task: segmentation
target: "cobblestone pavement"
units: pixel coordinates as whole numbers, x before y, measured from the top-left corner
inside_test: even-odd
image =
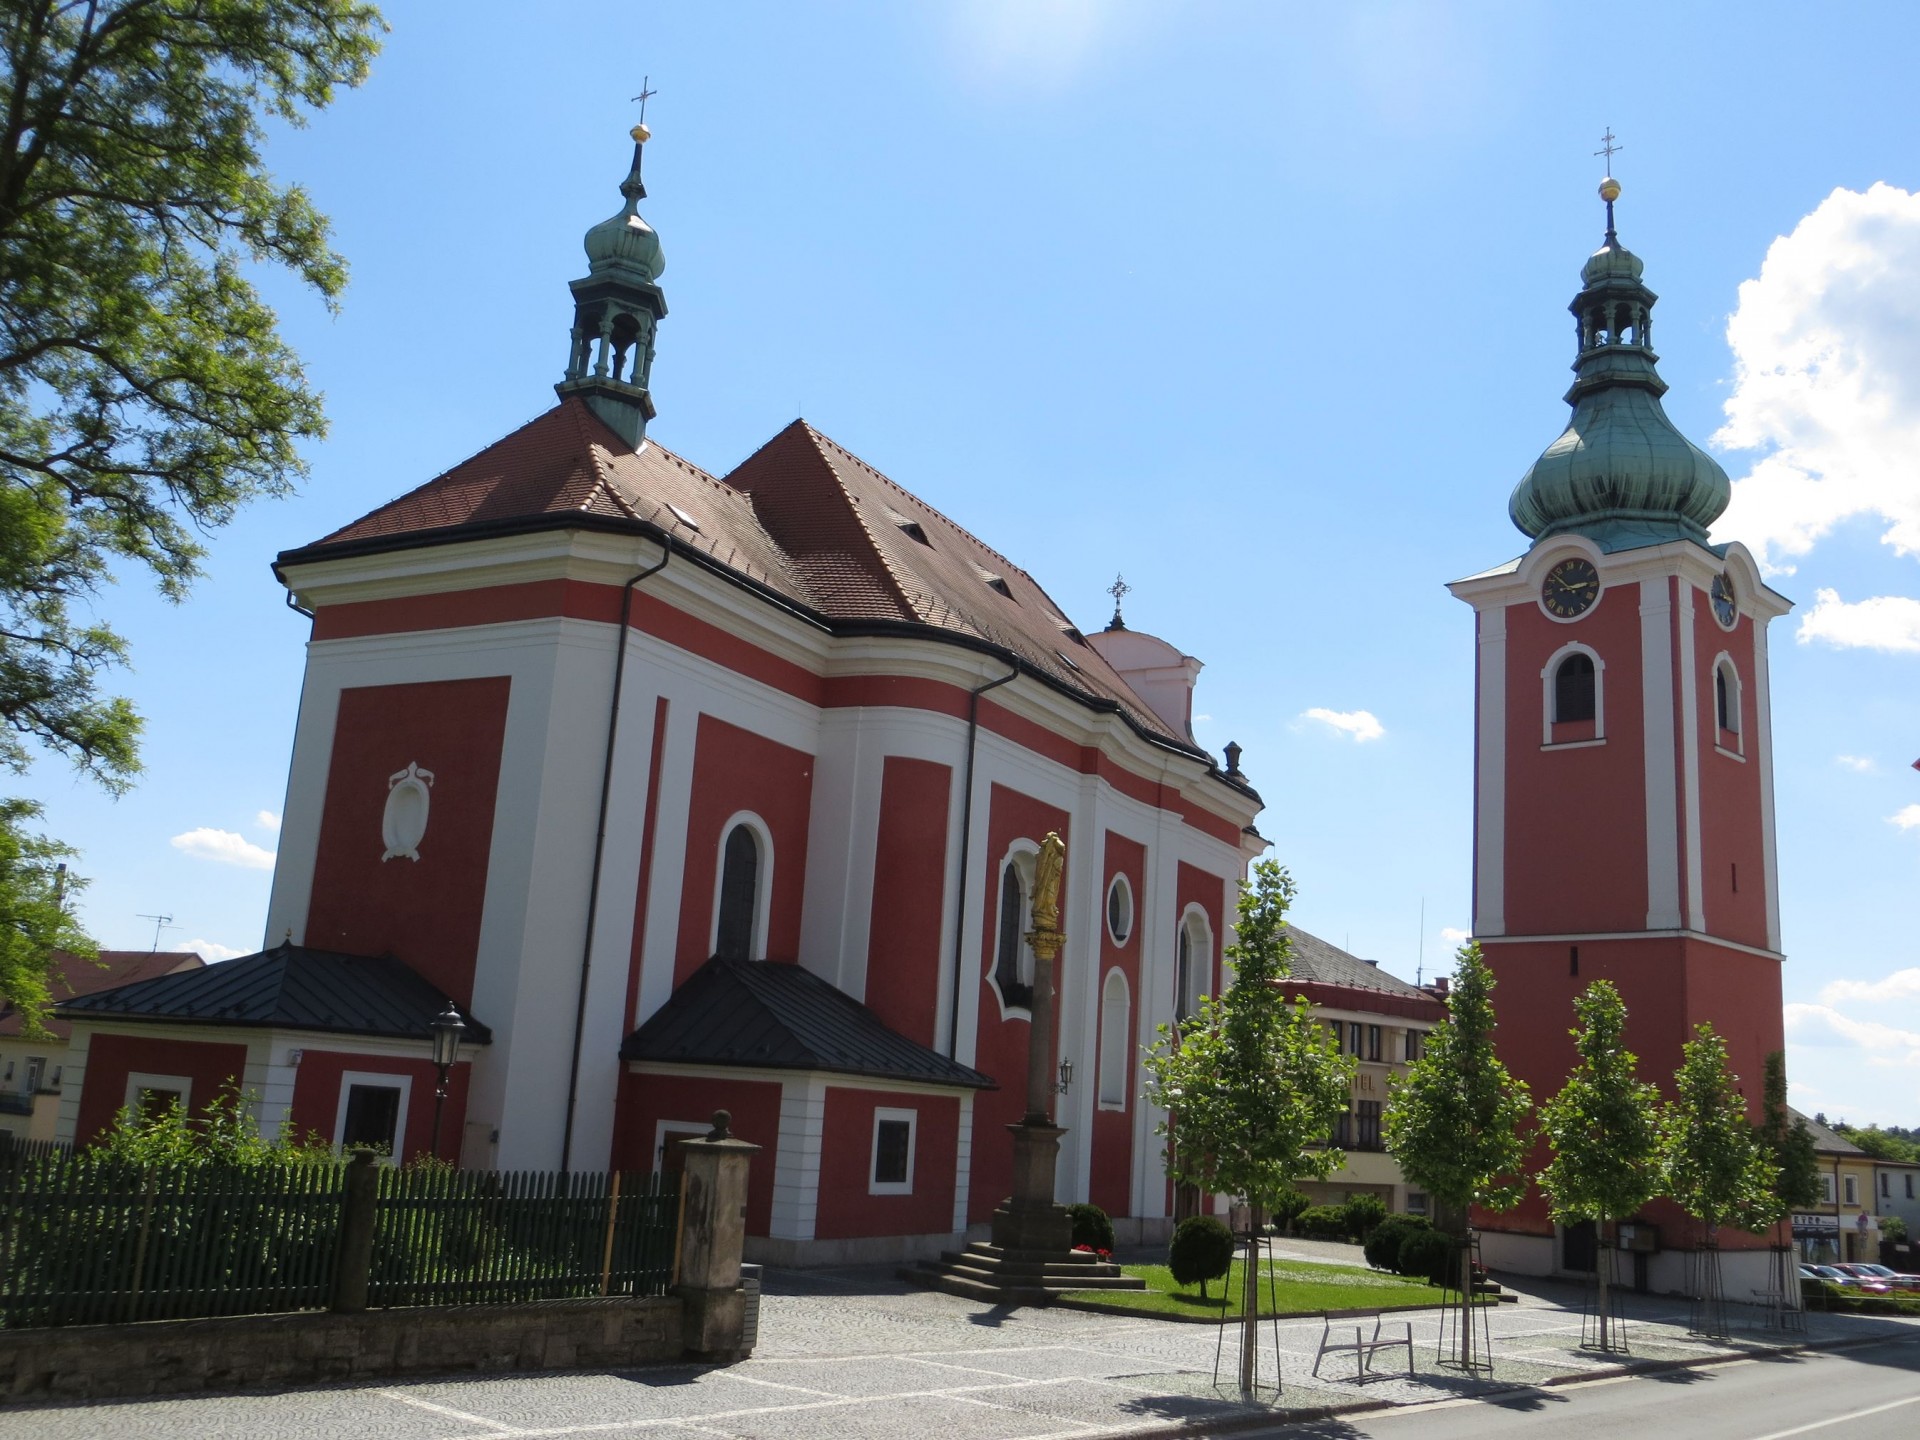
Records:
[[[660,1440],[891,1440],[934,1433],[946,1440],[1062,1440],[1183,1425],[1226,1428],[1272,1414],[1272,1404],[1247,1405],[1230,1386],[1237,1367],[1236,1337],[1209,1326],[1049,1309],[1000,1309],[904,1287],[878,1271],[808,1272],[769,1272],[757,1351],[741,1365],[447,1379],[144,1401],[0,1409],[0,1440],[340,1440],[490,1440],[494,1437],[656,1437]],[[1262,1326],[1262,1379],[1271,1386],[1277,1337],[1284,1409],[1412,1403],[1489,1393],[1604,1370],[1620,1360],[1580,1350],[1579,1292],[1546,1285],[1489,1315],[1496,1364],[1491,1378],[1467,1378],[1436,1366],[1437,1315],[1413,1314],[1416,1373],[1356,1386],[1330,1377],[1352,1373],[1352,1361],[1330,1359],[1318,1380],[1309,1373],[1324,1323],[1316,1318]],[[1635,1361],[1689,1361],[1763,1347],[1767,1339],[1711,1344],[1686,1335],[1684,1302],[1632,1297],[1627,1338]],[[1914,1322],[1813,1316],[1807,1340],[1822,1344],[1891,1333],[1920,1334]]]

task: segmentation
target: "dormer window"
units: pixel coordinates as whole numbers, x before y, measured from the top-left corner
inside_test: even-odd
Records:
[[[984,583],[991,589],[1006,598],[1013,599],[1011,590],[1005,579],[997,574],[983,573],[982,578]]]
[[[680,526],[698,533],[701,527],[694,518],[678,506],[668,502],[666,507],[672,514]]]
[[[922,545],[932,548],[930,540],[922,524],[918,520],[886,506],[886,514],[895,527],[911,539]]]

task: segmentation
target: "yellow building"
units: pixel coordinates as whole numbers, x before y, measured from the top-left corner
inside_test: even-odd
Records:
[[[1822,1198],[1815,1209],[1792,1215],[1794,1242],[1803,1259],[1816,1263],[1880,1261],[1881,1216],[1903,1214],[1912,1202],[1909,1197],[1920,1188],[1920,1167],[1875,1159],[1819,1121],[1791,1112],[1805,1121],[1813,1136],[1821,1174]]]

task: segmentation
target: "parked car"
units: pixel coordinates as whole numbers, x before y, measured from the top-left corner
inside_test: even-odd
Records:
[[[1868,1279],[1853,1275],[1838,1266],[1804,1264],[1799,1267],[1802,1278],[1814,1279],[1843,1288],[1865,1294],[1885,1295],[1891,1293],[1892,1287],[1886,1282],[1877,1278]]]
[[[1878,1280],[1897,1290],[1920,1290],[1920,1276],[1895,1271],[1888,1267],[1873,1263],[1851,1262],[1834,1266],[1863,1281]]]

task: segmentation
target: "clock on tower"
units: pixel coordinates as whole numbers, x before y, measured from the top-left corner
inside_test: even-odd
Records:
[[[1756,1119],[1765,1057],[1783,1046],[1766,630],[1790,604],[1767,587],[1744,546],[1712,544],[1707,532],[1731,498],[1725,471],[1679,432],[1664,411],[1642,261],[1619,243],[1612,215],[1618,184],[1605,181],[1606,240],[1586,262],[1572,307],[1578,339],[1568,425],[1513,489],[1509,515],[1532,543],[1520,558],[1449,586],[1477,612],[1477,677],[1474,932],[1496,976],[1502,1058],[1542,1102],[1559,1090],[1572,1066],[1573,998],[1594,979],[1610,979],[1623,993],[1641,1076],[1668,1089],[1694,1025],[1709,1021],[1724,1038]],[[1595,1237],[1557,1229],[1537,1193],[1511,1214],[1478,1216],[1486,1263],[1533,1274],[1592,1270]],[[1682,1252],[1705,1239],[1673,1206],[1656,1204],[1638,1219],[1660,1237],[1637,1278],[1662,1291],[1682,1288]],[[1720,1236],[1726,1287],[1765,1284],[1768,1237]]]

